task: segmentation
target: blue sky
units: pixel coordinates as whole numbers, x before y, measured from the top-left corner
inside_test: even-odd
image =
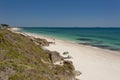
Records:
[[[98,26],[105,27],[119,27],[120,25],[120,0],[0,0],[0,23],[6,23],[11,25],[20,26],[40,26],[42,27],[47,26],[47,27],[51,26],[55,27],[60,26],[76,27],[100,27]]]

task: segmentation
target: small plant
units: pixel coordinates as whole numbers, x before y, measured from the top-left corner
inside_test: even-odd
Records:
[[[63,53],[63,55],[66,55],[70,53],[66,51],[66,52]]]

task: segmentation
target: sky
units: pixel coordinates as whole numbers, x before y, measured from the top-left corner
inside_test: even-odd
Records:
[[[14,26],[25,27],[47,27],[120,27],[120,0],[0,0],[0,23],[4,23],[9,24]]]

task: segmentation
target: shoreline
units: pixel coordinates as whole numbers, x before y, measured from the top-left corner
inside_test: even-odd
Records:
[[[51,39],[55,39],[67,42],[79,45],[89,46],[90,47],[102,49],[107,50],[118,52],[120,52],[120,49],[118,48],[114,48],[109,46],[96,44],[89,43],[85,43],[84,41],[84,43],[80,42],[78,42],[71,40],[66,39],[58,38],[51,36],[38,34],[37,33],[33,33],[22,31],[24,32],[20,32],[20,33],[29,34],[39,37],[50,39],[53,40]],[[13,31],[18,32],[22,29],[18,27],[15,28],[12,28]]]
[[[85,80],[119,80],[120,78],[119,79],[120,69],[119,71],[120,63],[120,53],[119,51],[115,51],[104,49],[99,48],[97,47],[93,47],[88,45],[84,45],[75,43],[70,43],[72,42],[60,40],[55,38],[55,44],[50,44],[50,46],[44,47],[47,49],[51,51],[55,51],[59,52],[63,57],[65,55],[61,54],[66,51],[68,51],[70,56],[73,58],[69,60],[71,60],[72,61],[75,68],[77,70],[81,71],[82,73],[81,75],[77,77],[78,79]],[[25,33],[22,34],[24,34],[35,37],[40,38],[46,39],[46,40],[51,42],[52,40],[53,42],[53,38],[49,37],[46,37],[44,36],[31,33],[29,33],[25,32]],[[16,32],[18,31],[12,30]],[[21,33],[23,32],[19,32]]]
[[[45,39],[50,42],[54,42],[54,39],[58,41],[68,43],[69,44],[73,44],[79,47],[79,46],[92,48],[101,50],[106,51],[111,53],[112,52],[113,52],[120,56],[120,52],[119,54],[120,50],[113,50],[105,48],[94,46],[87,44],[89,45],[85,44],[79,43],[71,41],[60,39],[53,37],[49,36],[51,37],[47,36],[46,36],[34,33],[26,32],[19,32],[20,29],[18,28],[11,30],[14,31],[14,32],[22,34],[28,36],[26,35],[34,37],[39,38]]]

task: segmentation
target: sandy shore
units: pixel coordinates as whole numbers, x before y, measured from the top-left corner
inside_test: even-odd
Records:
[[[69,42],[68,42],[61,40],[55,39],[55,44],[51,44],[50,46],[46,47],[45,48],[52,51],[57,51],[62,55],[63,55],[62,53],[66,51],[68,51],[70,56],[72,57],[71,61],[73,61],[73,65],[75,66],[75,69],[80,71],[81,73],[82,71],[82,75],[81,75],[77,77],[81,80],[120,80],[120,52],[108,50],[106,49],[102,49],[90,46],[85,45],[81,45]],[[41,38],[47,39],[49,41],[53,41],[53,38],[46,37],[34,34],[28,33],[23,33],[25,34],[36,37]]]

